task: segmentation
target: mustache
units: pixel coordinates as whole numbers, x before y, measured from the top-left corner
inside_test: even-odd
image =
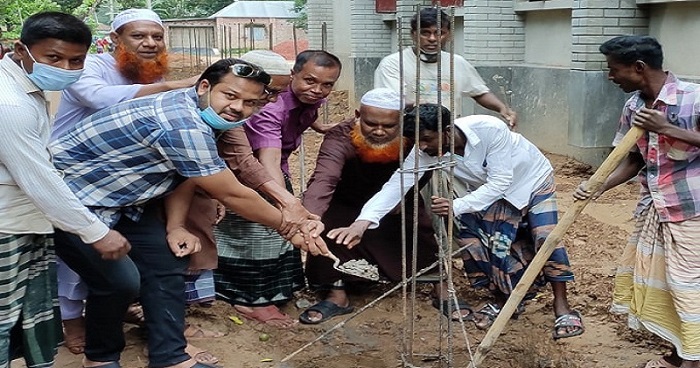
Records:
[[[360,124],[358,121],[355,125],[350,133],[351,142],[355,148],[360,159],[365,162],[372,163],[389,163],[398,161],[400,152],[401,145],[406,145],[407,139],[399,135],[394,139],[386,143],[378,144],[370,141],[361,133]]]

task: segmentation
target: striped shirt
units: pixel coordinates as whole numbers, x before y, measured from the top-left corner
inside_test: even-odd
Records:
[[[700,153],[700,149],[683,141],[653,132],[646,132],[632,150],[641,153],[646,165],[639,175],[642,198],[650,198],[659,214],[661,222],[677,222],[700,216]],[[700,85],[679,80],[668,71],[668,77],[658,96],[652,105],[654,109],[664,112],[670,123],[680,128],[695,131],[700,130],[699,122],[700,112]],[[635,113],[645,105],[637,92],[625,104],[613,145],[617,145],[624,135],[629,130]]]
[[[184,177],[201,177],[214,175],[227,167],[217,153],[214,132],[198,115],[197,98],[194,88],[166,92],[123,102],[102,110],[79,122],[72,131],[50,144],[56,167],[65,173],[64,180],[86,206],[90,207],[109,224],[115,224],[122,213],[135,221],[139,220],[143,205],[150,200],[166,195],[174,189]]]
[[[13,234],[46,234],[54,232],[52,225],[65,231],[77,234],[85,243],[93,243],[106,235],[108,231],[107,226],[99,221],[88,209],[84,207],[64,183],[52,164],[47,147],[50,131],[50,123],[44,93],[32,82],[28,79],[23,69],[12,60],[12,54],[7,54],[0,62],[0,125],[3,129],[0,135],[0,233]]]

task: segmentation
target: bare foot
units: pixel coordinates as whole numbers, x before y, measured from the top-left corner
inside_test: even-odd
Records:
[[[290,328],[295,326],[298,322],[286,314],[281,312],[276,306],[272,305],[261,307],[250,307],[239,305],[234,305],[234,308],[244,317],[250,320],[256,321],[271,326],[279,328]]]
[[[73,319],[63,320],[63,326],[65,346],[72,354],[81,354],[84,352],[85,344],[85,321],[83,316]]]

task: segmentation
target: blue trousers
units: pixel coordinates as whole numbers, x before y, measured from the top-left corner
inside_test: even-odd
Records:
[[[162,201],[154,201],[146,207],[140,221],[134,222],[123,215],[114,228],[130,241],[132,248],[128,255],[118,260],[103,260],[98,252],[90,245],[85,244],[75,235],[56,230],[55,239],[57,253],[67,265],[80,275],[88,287],[85,316],[86,320],[86,338],[85,355],[89,360],[102,362],[118,361],[125,344],[122,321],[129,305],[138,297],[144,311],[148,334],[149,366],[155,368],[178,364],[190,358],[185,352],[186,340],[184,336],[185,316],[185,293],[184,272],[189,261],[188,257],[178,258],[171,252],[166,241],[165,225],[162,214]]]

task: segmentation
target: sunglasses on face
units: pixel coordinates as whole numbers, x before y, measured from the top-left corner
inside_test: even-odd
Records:
[[[245,64],[234,64],[230,66],[230,68],[233,74],[239,77],[252,79],[266,85],[270,83],[271,79],[270,75],[258,68],[251,65]]]

